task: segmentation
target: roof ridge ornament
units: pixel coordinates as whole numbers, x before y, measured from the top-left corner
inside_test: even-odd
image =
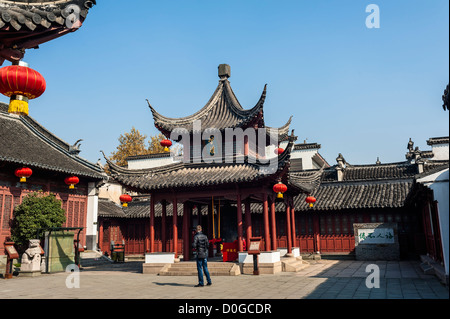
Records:
[[[231,69],[229,65],[227,64],[220,64],[218,67],[218,75],[220,79],[220,81],[223,81],[231,77]]]

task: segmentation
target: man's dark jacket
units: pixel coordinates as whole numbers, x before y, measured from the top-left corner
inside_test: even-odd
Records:
[[[209,243],[207,236],[201,232],[197,232],[197,233],[194,237],[194,238],[192,246],[197,252],[197,258],[202,259],[207,258],[208,253]]]

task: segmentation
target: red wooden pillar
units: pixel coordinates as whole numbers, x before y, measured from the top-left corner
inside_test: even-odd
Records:
[[[275,250],[277,249],[277,244],[276,225],[275,206],[275,199],[273,195],[271,198],[270,217],[271,217],[272,235],[272,249]]]
[[[320,231],[319,218],[318,214],[314,214],[313,217],[313,230],[314,246],[315,253],[320,252]]]
[[[183,259],[184,261],[188,261],[190,260],[189,255],[190,257],[189,236],[190,236],[188,224],[189,218],[189,207],[186,201],[183,205],[183,228],[182,232],[183,238]]]
[[[213,228],[212,219],[212,214],[214,213],[212,203],[209,203],[208,206],[207,225],[207,235],[208,239],[212,239],[213,235],[212,226]],[[213,245],[209,245],[209,249],[208,254],[209,257],[214,257]],[[206,233],[204,229],[204,226],[203,229],[203,233]]]
[[[248,135],[244,135],[244,155],[247,156],[249,155],[249,146]]]
[[[286,227],[287,253],[290,254],[292,253],[292,247],[291,228],[290,209],[289,199],[285,202],[286,204]]]
[[[239,194],[237,194],[237,220],[238,240],[238,252],[242,252],[243,250],[243,241],[242,243],[243,235],[243,231],[242,212],[242,208],[241,195]]]
[[[270,236],[269,222],[268,209],[268,197],[266,193],[264,193],[263,196],[263,209],[264,229],[264,237],[266,248],[265,246],[266,251],[270,251],[271,249]]]
[[[246,241],[247,249],[248,249],[250,241],[250,239],[252,236],[252,227],[251,216],[250,203],[250,199],[246,199],[245,204],[245,217],[246,235]]]
[[[101,251],[103,251],[103,235],[104,237],[103,228],[104,228],[103,225],[103,220],[100,221],[99,234],[99,239],[98,246]]]
[[[166,210],[166,206],[167,204],[166,200],[162,200],[164,201],[161,201],[162,208],[161,225],[161,230],[162,252],[166,252],[167,251],[166,244],[166,214],[167,214]]]
[[[178,237],[177,218],[177,212],[178,214],[177,207],[177,201],[176,197],[173,197],[173,205],[172,203],[173,209],[173,216],[172,220],[173,226],[173,249],[175,254],[175,258],[179,257],[178,256],[178,252],[177,254],[178,248]]]
[[[197,205],[197,212],[198,220],[198,224],[194,226],[201,225],[202,225],[202,212],[201,205]]]
[[[153,194],[151,195],[150,206],[150,223],[149,244],[150,248],[149,246],[150,253],[154,253],[155,252],[154,248],[155,240],[155,200]]]
[[[297,247],[296,233],[295,220],[295,209],[293,201],[291,203],[291,218],[292,236],[292,243],[293,247]]]

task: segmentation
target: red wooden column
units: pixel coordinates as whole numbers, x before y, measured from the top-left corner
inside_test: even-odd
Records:
[[[239,194],[237,194],[237,220],[238,240],[238,252],[242,252],[243,250],[243,241],[242,243],[243,235],[243,231],[242,212],[242,208],[241,195]]]
[[[183,228],[182,232],[183,238],[183,260],[185,261],[189,261],[190,257],[189,232],[189,225],[188,227],[189,221],[189,215],[190,209],[186,201],[184,204],[183,202]]]
[[[295,202],[291,201],[291,218],[292,236],[292,243],[293,247],[297,247],[296,233],[295,220],[295,210],[294,203]]]
[[[101,251],[103,251],[103,239],[104,233],[103,220],[100,221],[99,234],[98,246]]]
[[[202,216],[201,209],[202,211],[201,204],[200,206],[198,203],[197,208],[198,224],[193,226],[196,227],[198,225],[202,225]]]
[[[206,224],[207,225],[207,235],[208,239],[212,239],[213,235],[212,226],[213,228],[212,219],[212,214],[214,213],[212,203],[208,203],[208,212]],[[208,254],[209,257],[214,257],[213,245],[209,245],[209,249]],[[203,233],[205,233],[206,234],[205,228],[203,226]]]
[[[316,253],[319,252],[320,252],[320,231],[319,218],[318,214],[313,214],[313,227],[314,249]]]
[[[277,249],[277,241],[276,228],[275,203],[275,197],[273,196],[272,195],[271,200],[270,215],[271,219],[272,233],[272,249],[275,250]]]
[[[263,196],[263,210],[264,230],[264,237],[266,248],[265,246],[266,251],[270,251],[271,249],[270,236],[269,222],[268,209],[268,197],[266,193],[264,193]]]
[[[250,239],[252,236],[252,228],[251,215],[250,204],[250,200],[249,198],[245,200],[245,219],[246,235],[246,239],[247,249],[248,249],[250,241]]]
[[[178,246],[178,237],[177,218],[177,212],[178,214],[177,207],[177,201],[176,197],[173,197],[172,205],[173,207],[173,216],[172,220],[173,226],[173,249],[175,254],[175,258],[178,258],[178,252],[177,254]]]
[[[162,200],[164,201],[161,201],[162,208],[161,225],[161,234],[162,248],[162,252],[166,252],[167,251],[166,244],[166,207],[167,203],[166,200]]]
[[[292,247],[291,228],[290,207],[289,200],[287,200],[285,201],[286,205],[286,227],[287,253],[290,254],[292,253]]]
[[[149,244],[150,248],[149,246],[150,253],[154,253],[155,252],[154,248],[155,244],[155,201],[153,193],[151,196],[150,205],[150,223]]]

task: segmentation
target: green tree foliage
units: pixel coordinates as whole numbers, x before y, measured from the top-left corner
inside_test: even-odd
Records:
[[[126,166],[127,164],[126,158],[130,156],[142,155],[160,153],[164,152],[164,147],[160,146],[160,141],[166,138],[161,134],[156,136],[152,136],[148,142],[148,147],[146,142],[147,136],[142,134],[136,129],[132,126],[131,132],[120,135],[118,140],[119,144],[116,151],[111,153],[110,160],[120,166]]]
[[[36,193],[33,193],[23,198],[23,202],[14,209],[14,216],[11,229],[12,240],[16,243],[20,250],[28,248],[29,239],[36,239],[36,233],[39,228],[61,227],[66,220],[65,213],[61,206],[61,202],[52,194],[48,195],[44,195]]]

